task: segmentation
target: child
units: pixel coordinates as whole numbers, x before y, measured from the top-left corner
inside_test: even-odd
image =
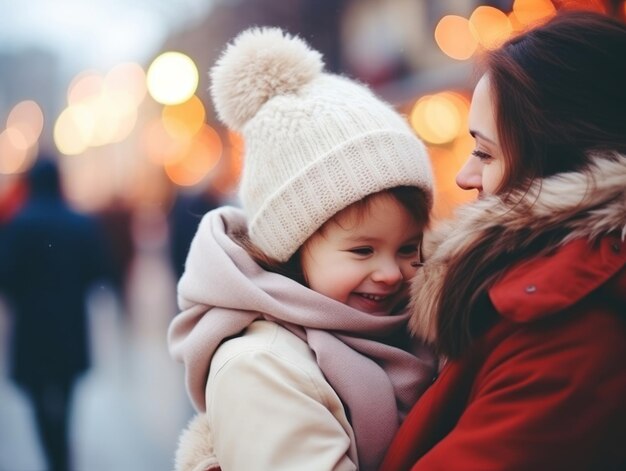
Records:
[[[409,348],[406,330],[407,281],[415,272],[422,232],[428,222],[432,197],[431,173],[425,148],[409,128],[404,119],[360,84],[322,71],[321,56],[299,39],[274,28],[246,30],[229,46],[212,71],[212,94],[220,120],[243,134],[246,150],[240,193],[244,211],[226,206],[206,214],[192,243],[178,291],[181,312],[171,323],[168,339],[172,356],[185,363],[187,388],[195,407],[202,412],[183,435],[177,455],[177,469],[271,470],[325,470],[376,469],[403,416],[430,383],[434,369],[434,357],[419,344]]]

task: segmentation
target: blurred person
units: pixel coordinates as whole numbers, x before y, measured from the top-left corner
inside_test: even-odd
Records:
[[[10,354],[10,372],[13,379],[27,394],[33,405],[37,428],[50,470],[65,471],[71,468],[68,435],[68,420],[74,383],[89,365],[89,343],[85,301],[90,287],[107,275],[105,254],[100,236],[93,220],[70,209],[62,197],[60,177],[56,163],[49,157],[41,155],[26,177],[28,196],[24,205],[6,225],[0,227],[0,293],[5,296],[12,318],[12,330]]]
[[[431,381],[435,368],[433,355],[419,342],[409,343],[406,311],[408,279],[415,273],[423,229],[428,223],[432,197],[432,176],[426,150],[402,117],[358,82],[324,72],[321,55],[300,39],[275,28],[253,29],[243,32],[230,44],[212,71],[212,94],[220,119],[231,128],[244,134],[245,154],[240,193],[243,209],[225,207],[209,212],[199,225],[178,288],[180,313],[173,320],[167,337],[172,357],[185,363],[188,394],[200,413],[182,434],[176,460],[178,470],[364,470],[375,470],[405,413]]]
[[[133,210],[122,198],[116,197],[95,215],[101,228],[104,240],[107,246],[107,252],[110,256],[109,264],[111,272],[111,285],[122,306],[122,312],[127,313],[128,305],[129,277],[136,250],[132,232],[133,218]]]
[[[168,216],[169,242],[170,251],[169,252],[170,258],[176,279],[180,279],[184,271],[184,266],[191,242],[198,228],[201,218],[208,212],[221,206],[221,198],[211,185],[209,185],[201,191],[195,193],[191,193],[180,191],[176,194],[173,206]]]
[[[475,87],[469,115],[469,128],[476,147],[456,177],[460,188],[478,191],[479,200],[461,208],[455,218],[433,233],[425,247],[426,262],[413,279],[412,331],[427,340],[448,360],[438,378],[413,408],[390,447],[382,467],[382,471],[452,469],[475,470],[626,470],[626,151],[626,25],[606,16],[580,12],[560,14],[546,24],[507,41],[501,48],[485,54],[484,73]]]

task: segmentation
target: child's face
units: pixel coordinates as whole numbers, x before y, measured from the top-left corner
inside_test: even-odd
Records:
[[[304,245],[301,257],[302,268],[309,287],[318,292],[361,311],[380,316],[388,315],[407,295],[407,282],[414,274],[416,269],[410,264],[418,259],[418,245],[421,238],[422,228],[402,205],[386,193],[374,196],[364,214],[360,215],[354,207],[349,207],[340,212],[324,229],[323,233],[317,232]]]

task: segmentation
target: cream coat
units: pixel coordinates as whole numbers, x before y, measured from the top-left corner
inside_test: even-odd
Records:
[[[207,413],[196,416],[182,436],[176,459],[176,470],[181,471],[202,471],[218,467],[216,454],[223,469],[312,470],[356,470],[356,452],[353,432],[340,399],[325,379],[308,345],[292,333],[275,323],[257,320],[247,330],[245,335],[225,342],[214,354],[207,384]],[[209,423],[221,431],[211,439]]]

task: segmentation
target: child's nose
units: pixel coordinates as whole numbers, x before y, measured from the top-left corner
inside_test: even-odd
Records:
[[[380,282],[391,285],[397,284],[399,282],[403,280],[403,275],[400,266],[394,261],[387,261],[382,263],[377,267],[372,276],[372,279],[377,282]]]

